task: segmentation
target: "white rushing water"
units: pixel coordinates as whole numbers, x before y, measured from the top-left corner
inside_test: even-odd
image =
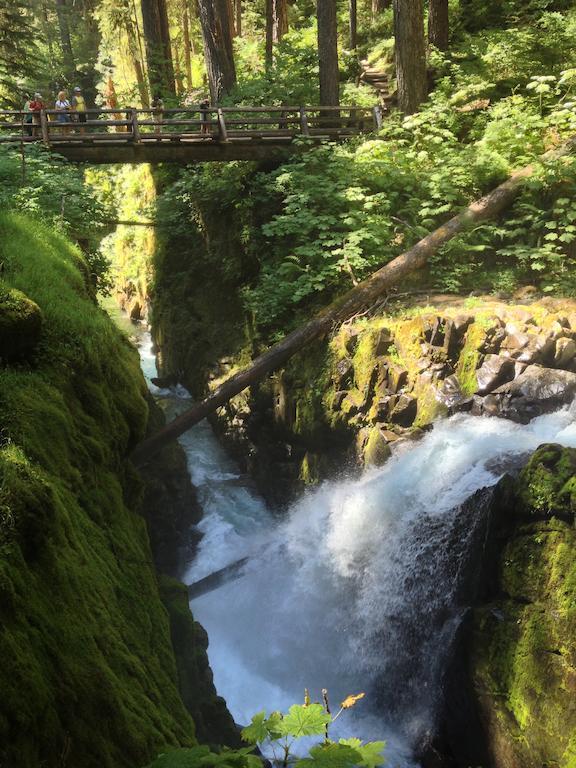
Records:
[[[193,429],[181,439],[205,515],[200,527],[205,536],[185,577],[188,584],[246,555],[253,556],[245,576],[193,601],[192,610],[210,637],[209,656],[219,694],[224,696],[237,722],[246,723],[257,710],[284,710],[302,699],[305,686],[317,700],[324,686],[335,705],[349,694],[367,691],[366,699],[341,723],[339,735],[353,735],[368,739],[387,739],[389,765],[405,768],[412,765],[411,748],[432,726],[442,661],[463,610],[459,600],[468,544],[481,521],[481,507],[460,506],[477,490],[495,484],[503,472],[503,462],[532,450],[547,441],[576,447],[575,415],[569,408],[522,426],[502,420],[459,415],[440,422],[417,443],[404,445],[382,468],[367,472],[359,479],[328,482],[303,496],[283,523],[275,522],[258,496],[237,484],[238,470],[220,447],[206,422]],[[169,411],[183,410],[185,390],[155,391],[164,398]],[[145,373],[154,375],[151,347],[145,343],[141,349]]]

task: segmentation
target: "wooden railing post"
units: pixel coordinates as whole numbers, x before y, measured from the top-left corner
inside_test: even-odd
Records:
[[[47,115],[44,109],[40,110],[40,117],[41,133],[43,142],[48,148],[50,145],[49,128]]]
[[[374,123],[376,130],[381,130],[383,121],[382,109],[379,105],[373,108]]]
[[[131,111],[132,131],[132,138],[134,143],[140,143],[140,130],[137,117],[137,110],[133,108]]]
[[[310,134],[307,115],[305,107],[301,106],[299,111],[300,113],[300,126],[302,135],[309,136]]]
[[[219,131],[219,138],[220,142],[224,143],[228,141],[227,131],[225,121],[224,114],[221,108],[217,108],[217,115]]]

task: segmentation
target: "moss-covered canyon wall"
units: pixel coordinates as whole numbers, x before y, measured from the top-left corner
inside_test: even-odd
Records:
[[[2,214],[0,221],[0,250],[3,269],[0,285],[0,641],[0,762],[25,768],[68,766],[142,767],[166,745],[192,745],[198,740],[225,740],[234,727],[222,701],[216,698],[207,661],[205,635],[192,619],[179,584],[158,579],[144,519],[139,512],[144,486],[125,457],[147,429],[146,389],[135,350],[94,301],[84,263],[77,250],[62,237],[37,222],[14,214]]]

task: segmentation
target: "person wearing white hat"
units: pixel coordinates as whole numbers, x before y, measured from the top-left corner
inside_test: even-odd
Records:
[[[71,101],[71,105],[74,121],[80,123],[85,123],[87,118],[86,111],[86,105],[82,90],[79,86],[76,86],[73,91],[73,95]],[[81,127],[79,132],[83,134],[85,132],[85,128]]]

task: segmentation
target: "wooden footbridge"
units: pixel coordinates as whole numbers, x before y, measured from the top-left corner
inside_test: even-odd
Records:
[[[246,160],[273,160],[282,158],[293,152],[324,141],[340,141],[355,135],[370,133],[380,129],[382,121],[382,109],[353,106],[331,107],[229,107],[202,109],[198,107],[167,109],[93,109],[81,115],[74,113],[64,115],[54,110],[44,110],[40,112],[0,111],[0,143],[18,145],[41,143],[72,161],[100,164],[113,163],[141,163]]]

